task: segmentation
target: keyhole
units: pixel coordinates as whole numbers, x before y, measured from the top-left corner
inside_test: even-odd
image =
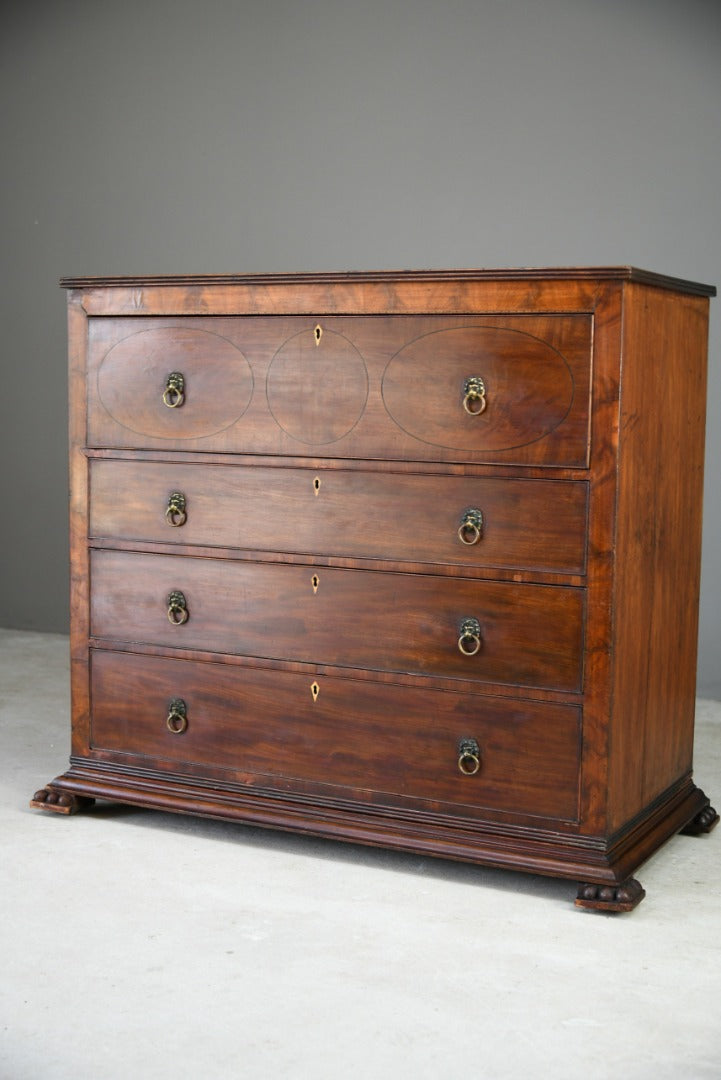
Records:
[[[320,478],[316,476],[313,481],[313,486],[315,495],[317,496],[319,492],[321,484]]]
[[[320,688],[317,682],[313,682],[311,686],[311,693],[314,704],[316,702],[319,694]]]
[[[314,595],[317,591],[319,586],[319,578],[317,574],[312,575],[312,584]]]
[[[315,341],[316,345],[319,345],[323,332],[322,328],[319,324],[314,328],[314,333]]]

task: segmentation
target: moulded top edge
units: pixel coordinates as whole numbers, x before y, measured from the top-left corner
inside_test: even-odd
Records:
[[[62,288],[92,288],[172,286],[196,287],[210,285],[267,286],[299,283],[312,284],[392,282],[397,281],[449,281],[580,280],[604,280],[627,281],[698,295],[713,297],[717,291],[714,286],[659,274],[630,266],[610,267],[520,268],[488,269],[318,272],[246,274],[159,275],[103,277],[70,277],[59,280]]]

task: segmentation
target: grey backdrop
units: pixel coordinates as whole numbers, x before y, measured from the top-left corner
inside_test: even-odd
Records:
[[[2,158],[2,450],[0,626],[60,631],[67,625],[65,296],[56,285],[62,275],[270,271],[624,263],[721,285],[721,4],[716,0],[260,0],[5,0],[1,30]],[[718,486],[721,457],[721,299],[713,301],[699,679],[700,692],[721,698],[721,512]]]

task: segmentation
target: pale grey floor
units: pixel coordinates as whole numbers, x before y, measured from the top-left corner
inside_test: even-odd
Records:
[[[721,1077],[721,830],[701,838],[676,837],[639,872],[648,897],[633,914],[614,918],[573,908],[574,885],[157,813],[106,806],[69,818],[29,810],[31,793],[65,768],[68,751],[67,640],[61,636],[0,631],[0,716],[1,749],[0,1076],[4,1080],[127,1080],[241,1078],[308,1080],[445,1080],[487,1078],[690,1080]],[[721,804],[721,704],[699,701],[695,778]]]

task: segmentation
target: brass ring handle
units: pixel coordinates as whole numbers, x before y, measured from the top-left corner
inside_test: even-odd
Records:
[[[479,416],[484,412],[487,406],[485,383],[480,376],[472,376],[465,379],[464,385],[463,408],[470,416]]]
[[[182,699],[173,699],[169,704],[169,709],[166,722],[168,730],[173,734],[181,734],[187,730],[188,724],[186,702]]]
[[[185,381],[182,373],[178,372],[171,372],[166,379],[166,385],[163,394],[163,402],[169,408],[176,408],[182,406],[184,402]]]
[[[481,765],[479,745],[475,739],[464,739],[459,742],[458,749],[458,767],[460,772],[466,776],[472,776],[479,772]]]
[[[458,641],[458,647],[461,653],[466,656],[471,657],[475,655],[479,652],[482,643],[481,636],[481,629],[478,620],[474,618],[467,618],[462,623],[460,629],[460,635]]]
[[[480,540],[483,534],[483,515],[481,511],[477,509],[467,509],[464,514],[458,529],[458,538],[465,546],[472,546]]]
[[[179,591],[172,591],[167,598],[167,616],[172,625],[181,625],[188,621],[189,617],[189,613],[186,599],[183,593]]]
[[[165,514],[166,520],[169,525],[173,527],[181,527],[187,521],[186,499],[183,493],[179,492],[174,492],[169,495],[167,508]]]

